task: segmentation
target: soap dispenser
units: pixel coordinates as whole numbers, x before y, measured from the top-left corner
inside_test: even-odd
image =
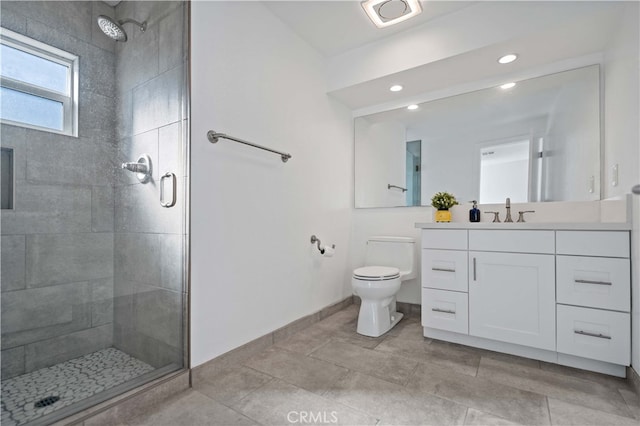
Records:
[[[477,202],[478,201],[474,200],[472,201],[473,205],[472,208],[469,212],[469,221],[472,222],[480,222],[480,211],[477,207]]]

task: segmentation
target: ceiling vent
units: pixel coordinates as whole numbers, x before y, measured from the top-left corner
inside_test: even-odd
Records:
[[[422,12],[419,0],[364,0],[361,4],[366,13],[371,20],[378,28],[382,28],[399,23],[419,14]]]

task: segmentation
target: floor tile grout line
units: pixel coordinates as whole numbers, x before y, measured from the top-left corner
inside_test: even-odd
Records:
[[[390,381],[388,378],[379,376],[371,373],[353,369],[353,368],[346,366],[341,364],[333,363],[333,365],[343,368],[368,376],[396,385],[403,386],[403,384],[398,382]],[[321,358],[315,358],[313,359],[317,359],[322,360],[326,362],[332,363],[331,361],[325,360]],[[418,365],[421,363],[417,363]],[[415,369],[417,366],[413,368]]]
[[[567,398],[562,395],[551,395],[532,390],[524,386],[516,386],[513,384],[507,384],[500,381],[497,381],[491,377],[479,377],[490,381],[496,384],[527,392],[536,394],[549,398],[557,399],[562,402],[587,408],[607,414],[619,415],[619,416],[633,419],[635,418],[623,397],[621,402],[623,402],[628,414],[622,414],[618,411],[613,409],[617,407],[609,401],[607,404],[612,405],[609,411],[598,408],[594,408],[591,406],[585,405],[586,403]],[[576,379],[587,384],[596,385],[602,388],[605,393],[609,394],[610,389],[598,383],[570,376],[563,376],[563,379]],[[599,399],[601,401],[606,402],[599,395],[573,389],[573,391],[585,395]],[[531,369],[531,367],[519,366],[520,367]],[[513,374],[513,372],[506,371],[507,374]],[[496,360],[503,364],[505,361]],[[547,373],[552,373],[549,370]],[[620,393],[617,394],[622,397]]]
[[[467,423],[467,419],[469,412],[470,407],[467,407],[466,412],[465,410],[465,415],[463,420],[462,425],[466,425]]]
[[[417,362],[415,366],[412,370],[410,375],[408,375],[407,380],[401,385],[404,388],[408,389],[408,385],[411,380],[415,375],[416,371],[417,371],[421,364]]]
[[[637,393],[631,389],[633,388],[628,388],[630,389],[617,389],[618,394],[620,395],[625,402],[627,406],[628,411],[631,415],[631,418],[636,419],[640,421],[640,417],[636,416],[633,407],[621,391],[623,390],[627,390],[631,392],[638,400],[638,406],[639,410],[638,410],[640,413],[640,395],[636,394]]]
[[[350,409],[362,414],[373,417],[377,420],[377,425],[381,421],[382,417],[372,413],[366,412],[358,408],[353,406],[346,402],[339,401],[339,400],[328,395],[324,395],[330,391],[326,390],[325,394],[319,395],[326,400],[332,402]],[[350,370],[347,374],[352,373],[362,374],[355,371]]]
[[[452,398],[445,395],[440,395],[436,393],[422,390],[418,389],[407,388],[411,391],[425,396],[435,397],[441,399],[460,405],[489,414],[496,417],[502,418],[509,421],[513,422],[515,420],[511,420],[503,415],[495,413],[477,405],[470,405],[464,404]],[[530,393],[545,399],[545,401],[548,397],[547,395],[541,394],[534,392],[517,388],[507,385],[501,383],[493,382],[494,384],[502,386],[506,388],[510,388],[521,392],[525,392]],[[488,380],[485,378],[478,378],[481,379]]]
[[[249,396],[252,393],[266,386],[275,381],[280,381],[286,384],[294,387],[298,390],[312,394],[327,401],[349,409],[361,414],[372,417],[377,418],[377,416],[365,412],[359,409],[329,397],[310,391],[299,386],[288,382],[286,380],[275,377],[273,379],[246,395],[238,401],[238,403]],[[242,411],[216,400],[216,401],[237,412],[255,421],[260,424],[264,424],[257,419],[253,417]],[[214,398],[208,397],[212,400]]]
[[[549,425],[553,425],[549,401],[549,397],[547,396],[545,396],[545,401],[547,408],[548,417],[549,421]]]
[[[486,356],[481,357],[491,363],[498,363],[502,369],[506,370],[510,373],[512,372],[507,370],[522,370],[525,372],[536,372],[539,374],[544,374],[558,376],[566,380],[573,380],[588,385],[592,385],[603,389],[612,389],[611,385],[606,385],[601,383],[596,380],[593,380],[586,378],[545,369],[541,367],[537,368],[531,367],[527,365],[519,365],[507,363],[506,361]],[[615,378],[604,375],[606,379],[615,380]],[[591,373],[596,374],[598,373],[588,372]]]
[[[182,393],[190,392],[194,392],[223,406],[242,416],[250,419],[254,421],[259,424],[263,424],[257,420],[251,417],[247,414],[233,407],[228,403],[219,400],[213,397],[203,393],[196,389],[190,388]],[[236,401],[240,402],[244,397]],[[271,382],[273,379],[266,383],[265,385]],[[251,392],[249,394],[245,395],[246,398]]]

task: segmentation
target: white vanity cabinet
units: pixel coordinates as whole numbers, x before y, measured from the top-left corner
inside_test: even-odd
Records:
[[[629,231],[625,229],[615,231],[546,229],[537,224],[533,225],[454,224],[417,224],[422,230],[422,323],[425,336],[439,339],[620,376],[624,376],[630,361],[630,286]]]

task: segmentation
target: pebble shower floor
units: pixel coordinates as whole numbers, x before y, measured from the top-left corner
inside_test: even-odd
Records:
[[[114,348],[109,348],[13,378],[2,381],[1,425],[6,426],[23,424],[76,402],[80,401],[146,373],[155,370],[151,366]]]

